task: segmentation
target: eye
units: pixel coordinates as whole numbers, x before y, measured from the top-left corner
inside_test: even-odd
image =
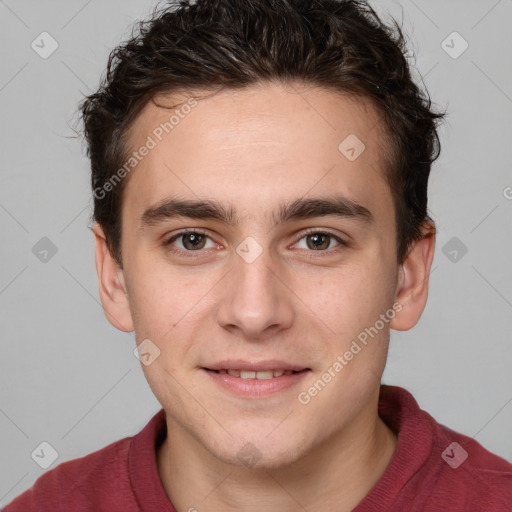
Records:
[[[333,249],[332,242],[336,242],[335,247],[348,245],[345,241],[338,237],[330,233],[321,231],[316,231],[310,230],[307,234],[300,239],[297,245],[298,248],[307,249],[315,251],[326,252],[327,249]],[[301,241],[306,239],[305,246],[300,247]]]
[[[175,252],[192,252],[215,247],[216,245],[204,232],[196,230],[184,230],[174,235],[165,241],[165,246],[173,246],[175,242],[181,244]],[[208,240],[210,241],[210,245],[206,245]]]
[[[219,246],[203,231],[195,229],[188,229],[175,234],[164,241],[164,246],[174,253],[181,254],[201,253],[203,249],[211,249]],[[301,237],[295,247],[301,249],[305,249],[309,252],[330,253],[337,252],[338,248],[348,247],[349,244],[339,237],[331,233],[319,230],[310,229],[305,235]]]

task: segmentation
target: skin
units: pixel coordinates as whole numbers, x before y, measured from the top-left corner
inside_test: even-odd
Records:
[[[142,367],[151,389],[165,410],[168,436],[157,452],[158,470],[165,490],[178,512],[232,510],[242,511],[351,510],[361,501],[383,473],[396,449],[397,437],[377,415],[380,380],[386,361],[390,329],[408,330],[418,322],[426,303],[435,242],[434,226],[425,224],[424,237],[413,245],[403,265],[397,264],[395,220],[391,192],[382,172],[384,141],[380,120],[370,102],[313,87],[267,84],[236,91],[225,90],[203,99],[139,164],[131,174],[124,193],[122,215],[122,270],[109,253],[101,226],[94,225],[100,294],[107,318],[118,329],[135,332],[138,343],[148,338],[162,351],[151,365]],[[215,386],[201,367],[230,357],[253,360],[280,359],[312,369],[300,383],[267,399],[243,399]],[[368,208],[375,219],[371,225],[351,218],[321,216],[276,225],[270,216],[280,205],[302,197],[328,197],[339,193]],[[212,219],[175,218],[141,229],[141,213],[171,195],[183,199],[212,199],[233,207],[240,219],[234,227]],[[349,347],[358,334],[374,324],[396,302],[402,309],[306,406],[298,402],[297,394],[308,389]],[[128,143],[132,150],[141,146],[159,123],[169,119],[170,112],[149,103],[133,123]],[[209,237],[198,253],[179,236],[170,247],[164,242],[184,228],[201,228]],[[355,161],[349,161],[337,148],[348,134],[355,134],[367,147]],[[262,254],[250,264],[237,254],[236,247],[249,235],[261,246]],[[313,250],[307,227],[348,241],[346,248],[328,237],[321,250]],[[255,445],[260,457],[252,467],[245,467],[237,453],[247,443]]]

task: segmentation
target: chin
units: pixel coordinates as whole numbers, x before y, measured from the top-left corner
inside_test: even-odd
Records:
[[[226,451],[225,447],[220,453],[216,450],[211,452],[216,458],[227,464],[234,466],[251,470],[266,469],[275,469],[284,467],[294,462],[303,455],[304,443],[300,443],[291,441],[289,436],[284,435],[275,437],[275,439],[269,440],[267,432],[262,435],[261,431],[252,436],[248,435],[245,431],[243,440],[234,441]],[[284,442],[288,439],[288,443]]]

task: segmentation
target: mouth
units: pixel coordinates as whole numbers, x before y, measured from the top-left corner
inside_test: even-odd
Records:
[[[216,368],[201,367],[201,368],[210,379],[211,383],[223,391],[235,396],[246,399],[262,399],[271,397],[295,388],[302,382],[312,369],[288,365],[284,363],[267,362],[259,364],[241,363],[232,361],[226,365],[219,363]],[[231,366],[231,368],[224,367]]]
[[[258,371],[256,370],[223,369],[216,370],[214,369],[204,368],[205,370],[219,374],[226,374],[236,378],[245,379],[267,380],[281,377],[282,375],[288,376],[293,374],[302,373],[311,370],[307,368],[300,370],[278,369]]]

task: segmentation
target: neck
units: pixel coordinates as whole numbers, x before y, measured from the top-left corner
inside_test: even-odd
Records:
[[[299,509],[350,511],[365,497],[383,473],[391,459],[397,444],[396,436],[377,415],[377,399],[371,404],[372,422],[365,413],[345,428],[326,440],[305,456],[286,467],[268,468],[249,468],[227,465],[215,458],[177,424],[167,419],[167,436],[157,453],[158,470],[166,493],[178,512],[189,510],[255,512],[264,509],[268,512],[295,512]]]

